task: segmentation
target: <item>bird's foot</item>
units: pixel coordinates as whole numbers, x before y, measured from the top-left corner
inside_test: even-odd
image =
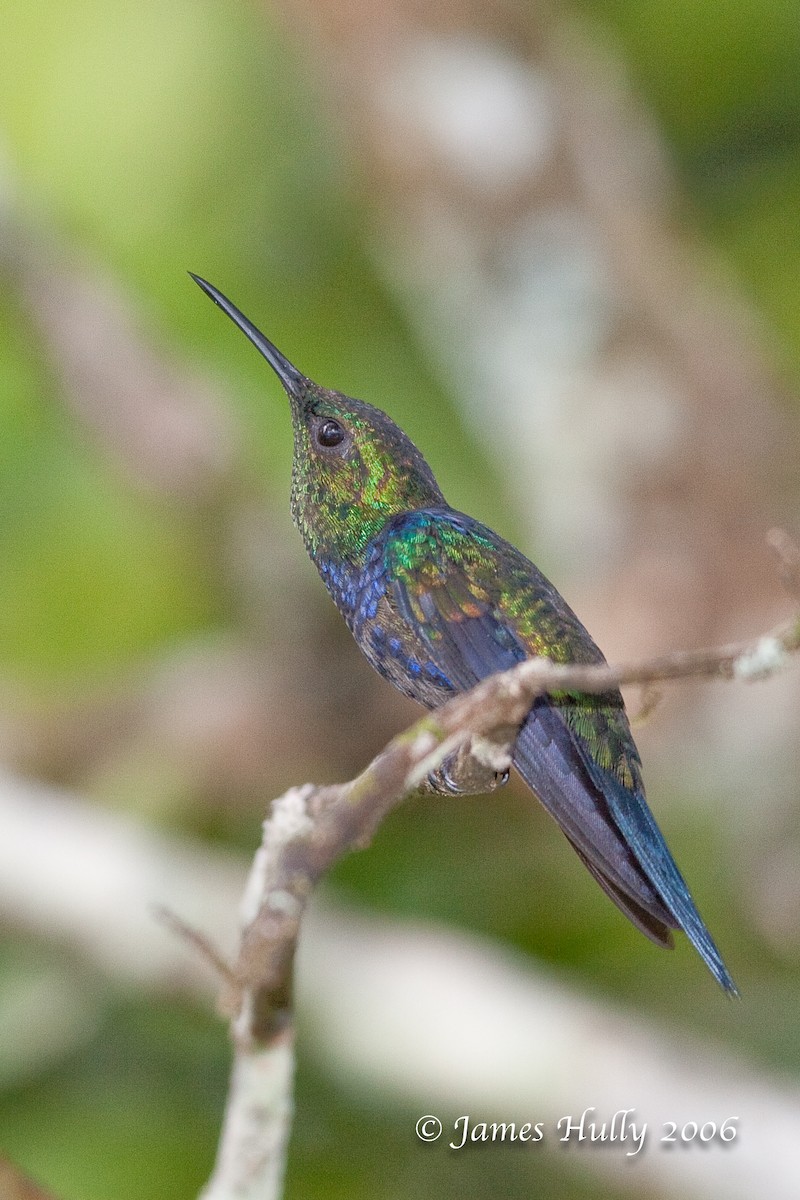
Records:
[[[442,762],[439,767],[429,773],[420,790],[424,793],[448,796],[478,795],[493,792],[506,784],[509,777],[509,770],[496,771],[469,757],[465,759],[463,752],[457,751]]]

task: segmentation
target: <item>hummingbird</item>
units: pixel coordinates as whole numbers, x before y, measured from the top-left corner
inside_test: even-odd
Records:
[[[534,655],[560,663],[602,664],[604,656],[559,592],[527,557],[491,529],[448,505],[427,462],[409,437],[379,408],[317,384],[300,372],[224,294],[192,272],[192,278],[246,336],[274,370],[289,398],[294,440],[291,492],[291,514],[324,584],[369,663],[397,689],[429,709]],[[732,996],[738,992],[648,806],[642,778],[641,761],[618,689],[595,695],[571,692],[536,696],[516,736],[512,765],[558,825],[595,880],[633,925],[660,947],[673,946],[672,930],[683,930],[723,989]]]

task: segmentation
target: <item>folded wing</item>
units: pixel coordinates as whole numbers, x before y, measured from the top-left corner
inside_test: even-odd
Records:
[[[628,918],[658,945],[672,945],[671,928],[683,928],[723,988],[733,993],[736,989],[646,803],[638,755],[618,691],[596,696],[569,694],[538,697],[522,727],[514,751],[514,765],[556,821],[595,879]],[[480,680],[537,653],[562,662],[603,662],[601,653],[558,592],[520,552],[480,524],[451,510],[422,510],[395,520],[387,531],[383,554],[390,599],[398,614],[424,641],[427,654],[457,692],[467,690]]]

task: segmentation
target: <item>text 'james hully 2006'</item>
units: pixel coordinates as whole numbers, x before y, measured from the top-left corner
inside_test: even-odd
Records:
[[[451,1150],[458,1151],[468,1146],[489,1143],[543,1144],[547,1140],[586,1146],[619,1146],[629,1158],[638,1155],[652,1136],[663,1146],[717,1143],[727,1146],[736,1141],[739,1117],[729,1116],[720,1121],[663,1121],[650,1132],[647,1122],[638,1118],[634,1108],[619,1109],[607,1117],[600,1116],[594,1107],[588,1107],[578,1114],[565,1114],[554,1121],[534,1120],[519,1122],[501,1122],[476,1119],[467,1114],[460,1115],[451,1125],[453,1135],[447,1144]],[[437,1142],[446,1130],[440,1119],[428,1113],[416,1122],[416,1133],[421,1142]]]

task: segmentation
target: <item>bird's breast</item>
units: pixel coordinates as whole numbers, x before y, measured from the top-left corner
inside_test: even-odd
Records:
[[[376,552],[368,555],[363,565],[319,559],[316,564],[325,585],[345,620],[359,647],[374,669],[402,692],[428,707],[436,707],[449,698],[455,690],[451,682],[430,657],[430,649],[421,632],[407,624],[393,603],[391,583],[382,555],[376,547]]]

